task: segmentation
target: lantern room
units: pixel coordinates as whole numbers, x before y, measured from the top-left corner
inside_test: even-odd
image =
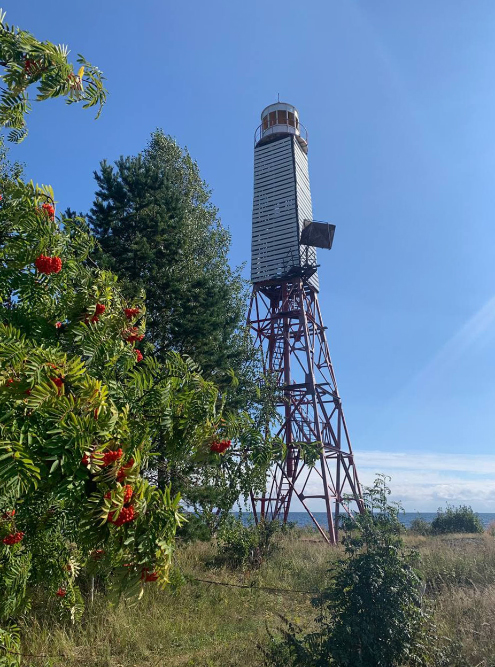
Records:
[[[261,123],[255,133],[255,145],[261,145],[277,139],[283,136],[291,135],[295,135],[302,148],[307,149],[307,132],[305,127],[300,123],[297,109],[292,105],[281,102],[277,102],[266,107],[261,114]]]

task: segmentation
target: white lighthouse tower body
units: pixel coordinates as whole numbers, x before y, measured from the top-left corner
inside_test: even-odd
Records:
[[[304,226],[313,219],[307,155],[308,147],[307,132],[300,122],[297,109],[288,103],[278,102],[265,108],[261,115],[261,124],[255,132],[254,185],[252,235],[251,282],[256,283],[286,277],[306,266],[316,267],[316,251],[314,247],[301,245],[300,239]],[[315,270],[308,281],[318,290],[318,277]]]

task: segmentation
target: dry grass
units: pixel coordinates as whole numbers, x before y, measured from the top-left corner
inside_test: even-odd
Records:
[[[269,561],[265,562],[259,571],[244,574],[230,571],[226,567],[213,569],[206,565],[213,560],[215,550],[212,544],[198,543],[178,550],[178,564],[186,576],[254,586],[248,589],[189,582],[176,591],[152,589],[139,605],[130,608],[123,604],[111,609],[100,598],[86,611],[82,625],[73,627],[56,623],[44,613],[38,614],[35,625],[25,629],[23,652],[34,654],[64,655],[57,658],[31,658],[25,663],[37,667],[131,667],[145,665],[150,667],[209,666],[256,666],[262,664],[258,644],[267,640],[266,624],[277,625],[280,613],[298,622],[313,616],[309,595],[276,593],[256,590],[257,586],[317,591],[328,579],[328,562],[338,554],[318,541],[307,541],[299,535],[280,538],[280,547]]]
[[[23,650],[27,653],[56,655],[61,654],[67,657],[25,659],[24,664],[33,667],[162,667],[184,667],[261,667],[262,661],[258,645],[267,641],[266,625],[273,628],[279,624],[279,613],[305,626],[314,616],[309,595],[276,593],[256,590],[257,586],[319,591],[329,580],[329,567],[341,552],[326,546],[301,530],[281,538],[278,549],[259,571],[248,573],[233,572],[224,567],[211,568],[215,549],[213,544],[199,543],[178,549],[178,565],[187,576],[254,586],[246,589],[189,582],[177,590],[159,591],[153,588],[139,605],[130,608],[123,604],[111,609],[99,597],[86,612],[82,624],[74,627],[57,623],[49,613],[38,613],[35,623],[25,629]],[[420,551],[423,574],[427,582],[429,594],[434,600],[435,622],[443,644],[451,647],[452,658],[443,663],[449,667],[495,667],[495,541],[490,534],[478,536],[407,537],[408,545]]]

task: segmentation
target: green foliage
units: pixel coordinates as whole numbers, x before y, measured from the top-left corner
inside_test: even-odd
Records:
[[[20,636],[18,627],[10,623],[5,629],[0,628],[0,667],[18,667],[20,660]]]
[[[151,343],[158,358],[164,359],[171,350],[189,355],[220,389],[224,408],[224,430],[250,453],[248,457],[219,456],[190,459],[170,456],[169,441],[155,441],[157,481],[160,487],[170,483],[213,533],[238,499],[239,494],[246,495],[252,487],[263,488],[266,468],[275,449],[259,435],[275,415],[274,388],[268,379],[260,386],[259,379],[260,371],[250,335],[245,326],[247,295],[239,270],[232,270],[227,262],[231,236],[218,220],[218,212],[210,202],[210,193],[189,153],[158,129],[146,149],[135,157],[121,157],[113,166],[104,161],[95,175],[98,188],[89,220],[99,243],[94,256],[100,264],[118,274],[127,298],[133,302],[146,293],[147,320],[146,339]],[[238,418],[240,410],[243,414],[241,429]]]
[[[404,548],[397,506],[388,504],[388,490],[384,477],[379,477],[363,496],[366,512],[353,518],[343,518],[345,536],[343,540],[346,556],[337,563],[331,585],[314,602],[320,610],[315,631],[302,636],[294,625],[289,625],[282,644],[275,642],[267,657],[268,664],[320,667],[331,665],[342,667],[397,667],[403,664],[422,664],[427,651],[423,629],[427,614],[422,607],[419,579],[414,569],[417,563],[417,554]]]
[[[169,351],[159,363],[152,355],[152,345],[141,343],[145,358],[139,362],[129,335],[145,331],[145,304],[133,301],[136,311],[130,318],[114,275],[95,266],[89,258],[93,242],[83,218],[57,218],[42,208],[44,202],[55,200],[51,188],[5,181],[0,217],[0,294],[2,299],[0,333],[0,512],[5,512],[0,522],[0,623],[17,617],[27,606],[35,589],[59,601],[60,615],[74,621],[81,616],[84,602],[80,587],[86,573],[97,577],[113,600],[121,595],[138,599],[144,592],[150,572],[163,586],[167,583],[176,529],[182,524],[178,494],[171,486],[198,487],[198,479],[215,490],[209,501],[210,516],[219,515],[213,506],[217,494],[219,508],[230,507],[249,484],[261,484],[272,453],[247,413],[224,412],[225,401],[213,382],[204,378],[191,360]],[[171,476],[159,489],[152,482],[158,444]],[[251,447],[242,457],[234,445],[224,455],[210,452],[212,440],[226,438]],[[34,265],[40,255],[60,257],[61,271],[45,275]],[[7,544],[2,539],[24,533],[16,544]],[[133,511],[129,521],[119,524],[119,517]]]
[[[241,278],[239,270],[233,270],[229,265],[230,233],[221,225],[217,210],[210,201],[210,191],[201,177],[198,166],[186,150],[158,129],[153,133],[146,149],[136,157],[120,157],[113,166],[104,161],[95,175],[98,188],[90,217],[101,251],[97,256],[98,260],[117,274],[124,283],[128,298],[137,298],[146,291],[148,318],[147,338],[152,341],[158,350],[175,350],[191,356],[208,375],[215,373],[216,381],[232,390],[232,370],[240,391],[252,379],[254,356],[250,334],[245,329],[247,286]]]
[[[145,330],[145,304],[134,299],[131,313],[112,273],[98,269],[90,257],[94,242],[83,218],[57,218],[51,210],[54,194],[49,187],[3,179],[0,213],[0,509],[0,604],[0,624],[10,623],[28,608],[35,590],[58,603],[61,617],[74,621],[82,615],[84,605],[81,584],[89,574],[97,578],[112,600],[122,596],[138,599],[155,578],[160,585],[167,584],[176,530],[182,523],[178,494],[169,478],[159,489],[151,483],[158,445],[167,470],[225,485],[229,504],[238,498],[241,477],[245,484],[262,478],[271,455],[247,413],[224,412],[225,401],[216,385],[203,377],[195,363],[171,351],[162,355],[162,363],[153,357],[151,344],[138,343]],[[251,443],[251,452],[240,457],[234,445],[224,455],[210,452],[213,439],[226,438]],[[41,256],[58,257],[60,271],[47,273],[37,265]],[[136,341],[145,355],[141,362],[136,355]],[[18,533],[22,537],[15,543],[7,542]]]
[[[465,505],[457,507],[449,506],[444,510],[442,508],[438,508],[437,515],[431,523],[431,532],[435,535],[449,533],[483,533],[484,529],[483,525],[478,515],[474,512],[470,506]]]
[[[106,99],[106,91],[103,85],[103,77],[99,69],[88,62],[79,54],[77,58],[79,68],[76,74],[73,64],[68,62],[69,49],[63,45],[56,45],[48,41],[41,42],[28,32],[8,25],[5,21],[5,13],[0,9],[0,64],[5,68],[0,78],[5,87],[1,90],[0,101],[0,125],[10,129],[7,140],[18,143],[26,137],[27,131],[25,116],[32,110],[28,92],[31,86],[37,89],[36,101],[63,96],[68,104],[82,101],[84,109],[99,105],[98,116]]]
[[[408,532],[412,534],[417,535],[426,536],[431,534],[431,524],[420,516],[419,516],[413,520],[408,528]]]
[[[273,539],[278,533],[287,532],[290,528],[290,524],[281,524],[276,521],[266,522],[262,521],[257,524],[243,522],[241,514],[237,517],[231,514],[224,522],[217,533],[219,560],[227,563],[230,567],[246,569],[259,567],[264,559],[275,549]]]

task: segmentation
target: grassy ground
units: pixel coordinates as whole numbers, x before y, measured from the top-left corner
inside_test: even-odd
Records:
[[[304,626],[311,622],[315,612],[310,603],[310,595],[255,590],[257,586],[310,591],[318,590],[328,582],[331,563],[339,554],[339,550],[328,547],[308,532],[279,537],[278,550],[255,572],[245,574],[214,565],[215,548],[213,544],[198,543],[178,549],[177,563],[187,576],[253,587],[249,589],[194,582],[187,583],[176,590],[157,591],[151,586],[145,599],[135,607],[119,606],[111,609],[98,598],[87,610],[82,623],[75,627],[60,625],[49,612],[39,613],[34,624],[24,628],[23,652],[65,657],[27,658],[24,664],[36,667],[135,667],[184,666],[209,667],[242,666],[257,667],[263,664],[259,646],[268,640],[267,627],[276,629],[280,614]],[[452,645],[458,667],[492,667],[495,663],[495,539],[490,535],[472,536],[459,535],[433,538],[407,537],[408,544],[420,550],[428,597],[434,600],[436,626],[444,644]]]

